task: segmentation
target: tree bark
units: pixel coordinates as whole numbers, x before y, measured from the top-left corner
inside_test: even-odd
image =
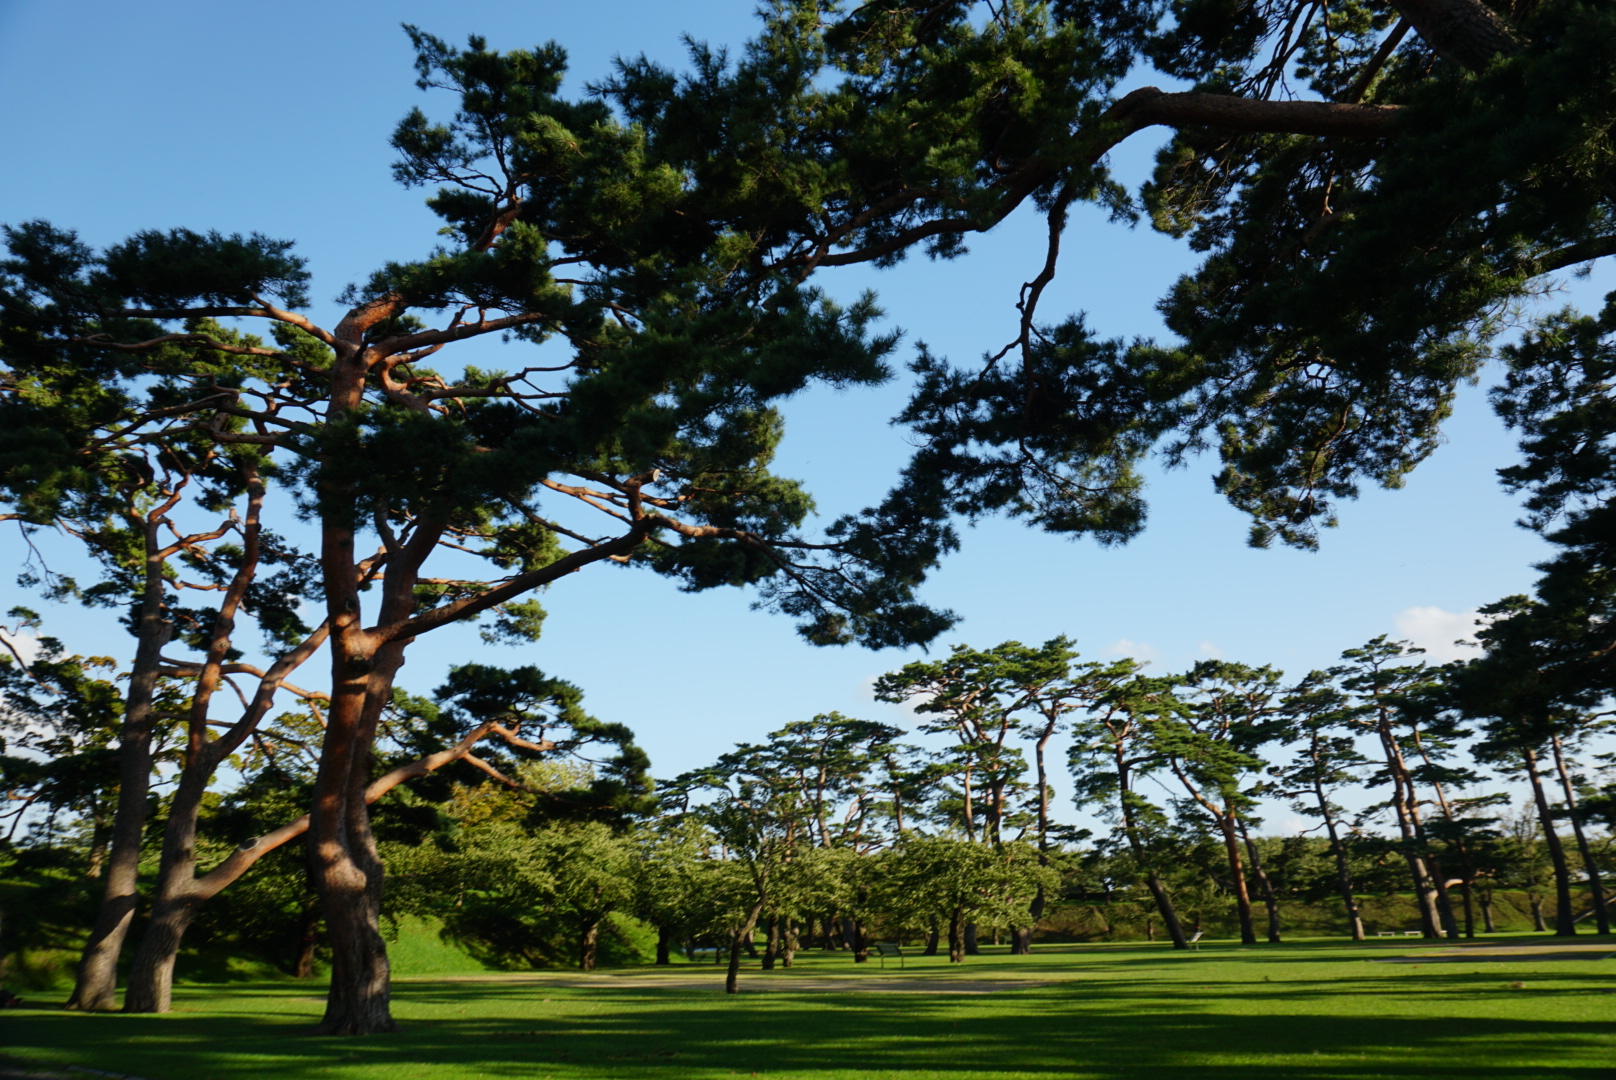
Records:
[[[1342,898],[1354,941],[1365,941],[1365,934],[1361,914],[1355,898],[1349,864],[1344,843],[1339,835],[1329,801],[1323,789],[1321,781],[1315,781],[1315,793],[1322,813],[1335,863],[1338,893]]]
[[[965,941],[965,927],[962,908],[956,907],[951,915],[948,934],[949,942],[949,959],[951,963],[962,963],[966,954]]]
[[[1242,944],[1254,946],[1257,942],[1253,914],[1247,883],[1234,822],[1229,814],[1218,814],[1217,823],[1223,839],[1230,870],[1232,885],[1236,901]]]
[[[156,903],[131,966],[129,987],[123,1008],[126,1013],[167,1013],[171,1007],[173,972],[183,935],[193,919],[198,905],[191,902],[191,897],[183,895],[160,898]]]
[[[144,520],[144,581],[137,633],[137,647],[125,702],[119,752],[119,787],[101,903],[77,970],[74,989],[66,1008],[109,1012],[116,1007],[117,965],[137,904],[138,869],[148,809],[148,794],[152,770],[153,702],[159,674],[161,651],[173,632],[173,624],[165,617],[162,545],[158,541],[158,522]]]
[[[759,898],[754,904],[743,926],[734,934],[730,943],[728,968],[725,985],[726,994],[738,994],[738,975],[743,941],[749,939],[755,928],[757,921],[766,902],[766,898]]]
[[[1482,912],[1484,932],[1489,934],[1496,933],[1495,921],[1493,910],[1493,896],[1491,887],[1479,890],[1479,899]]]
[[[581,917],[579,947],[579,967],[581,971],[594,971],[598,953],[599,931],[602,918],[601,913],[590,913]]]
[[[974,921],[967,923],[964,927],[964,942],[963,947],[966,955],[980,955],[980,948],[978,938],[978,927]]]
[[[1471,71],[1481,71],[1496,57],[1519,51],[1519,41],[1507,23],[1479,0],[1393,0],[1392,6],[1412,25],[1426,43],[1441,56]]]
[[[314,971],[314,962],[318,945],[319,914],[316,908],[308,908],[304,912],[300,929],[298,952],[292,970],[294,977],[301,979],[312,978]]]
[[[1566,801],[1567,815],[1571,823],[1584,870],[1588,877],[1592,897],[1594,914],[1598,933],[1602,935],[1610,934],[1610,922],[1600,874],[1583,826],[1577,804],[1574,787],[1565,759],[1561,739],[1556,735],[1552,740],[1554,759]]]
[[[1428,864],[1432,873],[1441,924],[1446,936],[1451,939],[1457,938],[1459,934],[1456,916],[1453,907],[1449,886],[1450,880],[1438,856],[1432,854],[1429,858]]]
[[[1250,836],[1243,820],[1236,816],[1236,820],[1242,839],[1249,854],[1252,868],[1262,889],[1267,917],[1267,938],[1269,943],[1281,943],[1281,927],[1278,900],[1277,895],[1262,863],[1260,851],[1256,843]]]
[[[774,968],[778,957],[781,943],[781,920],[777,917],[770,920],[762,963],[762,969],[768,971]]]
[[[171,994],[170,985],[149,980],[171,980],[174,962],[183,933],[199,907],[247,872],[260,858],[308,832],[310,818],[307,814],[264,836],[253,838],[204,875],[196,877],[194,849],[196,814],[213,767],[200,767],[182,773],[180,788],[174,797],[165,836],[156,907],[181,906],[191,912],[177,923],[178,934],[163,933],[149,939],[144,935],[132,971],[126,1012],[166,1011]],[[478,726],[453,747],[397,767],[367,786],[364,797],[367,805],[408,780],[423,776],[467,755],[497,724],[488,722]],[[268,671],[252,706],[267,708],[275,686],[300,661],[291,653]],[[319,631],[298,648],[312,652],[324,638]],[[212,744],[215,752],[230,748],[228,742]]]
[[[671,966],[671,929],[666,925],[658,925],[658,934],[655,964],[659,966]]]
[[[1561,842],[1555,827],[1553,815],[1540,777],[1535,751],[1526,748],[1522,753],[1526,774],[1531,785],[1554,871],[1556,891],[1556,936],[1577,936],[1571,889],[1570,871]]]
[[[1132,806],[1131,771],[1119,742],[1115,749],[1119,802],[1125,833],[1137,863],[1145,872],[1146,882],[1171,938],[1175,949],[1188,949],[1189,945],[1167,890],[1155,870],[1134,818]]]
[[[1475,939],[1475,927],[1473,893],[1471,882],[1467,880],[1463,880],[1460,885],[1464,915],[1464,934],[1467,939]]]
[[[1388,771],[1395,785],[1391,801],[1402,841],[1401,850],[1410,873],[1420,915],[1423,935],[1429,938],[1442,937],[1441,916],[1436,889],[1423,853],[1423,843],[1418,820],[1412,781],[1396,735],[1384,713],[1385,706],[1381,706],[1382,713],[1377,723],[1377,732],[1381,740]]]
[[[1034,931],[1046,908],[1047,899],[1044,887],[1041,883],[1028,909],[1029,925],[1023,928],[1012,928],[1011,955],[1030,955],[1032,951],[1032,938]],[[1041,863],[1047,864],[1047,857],[1041,853]]]
[[[1124,135],[1155,125],[1174,127],[1214,127],[1228,130],[1358,138],[1387,136],[1398,110],[1397,106],[1305,101],[1271,101],[1198,91],[1165,92],[1155,87],[1144,87],[1131,92],[1114,105],[1108,115],[1125,125]]]

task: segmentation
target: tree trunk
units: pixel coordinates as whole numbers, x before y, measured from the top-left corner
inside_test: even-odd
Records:
[[[153,702],[163,648],[172,634],[173,624],[164,617],[162,559],[156,522],[145,522],[145,577],[137,633],[137,647],[125,703],[119,750],[119,788],[101,901],[94,926],[82,953],[67,1008],[108,1012],[116,1007],[117,966],[137,903],[138,868],[148,809],[148,795],[152,768]]]
[[[1223,839],[1230,870],[1232,885],[1235,897],[1242,944],[1254,946],[1257,942],[1253,915],[1242,857],[1232,815],[1225,813],[1219,815],[1217,824]]]
[[[1424,859],[1416,852],[1405,850],[1404,855],[1413,883],[1424,936],[1430,938],[1440,938],[1442,934],[1442,919],[1434,888]]]
[[[1041,883],[1028,909],[1029,924],[1024,928],[1013,928],[1012,946],[1011,955],[1029,955],[1032,951],[1032,936],[1046,908],[1047,899],[1044,887]],[[1047,855],[1040,851],[1040,865],[1048,865]]]
[[[1454,940],[1460,935],[1448,884],[1450,880],[1438,856],[1432,854],[1428,862],[1436,889],[1435,894],[1437,899],[1438,911],[1445,936]]]
[[[1424,848],[1412,779],[1396,734],[1383,706],[1375,728],[1381,741],[1388,772],[1395,786],[1390,802],[1398,823],[1402,853],[1408,867],[1420,915],[1422,934],[1429,939],[1442,937],[1441,914],[1435,888],[1423,853]]]
[[[799,934],[795,922],[788,918],[784,923],[784,929],[781,959],[781,966],[788,968],[793,966],[795,953],[799,946]]]
[[[1576,936],[1575,913],[1572,899],[1570,871],[1561,842],[1555,827],[1553,815],[1538,771],[1536,753],[1529,749],[1523,751],[1523,759],[1527,776],[1531,785],[1554,871],[1556,890],[1556,936]]]
[[[762,960],[762,969],[766,971],[772,970],[775,966],[781,943],[780,919],[776,917],[770,920],[767,934],[766,945]]]
[[[1361,914],[1355,898],[1349,864],[1344,844],[1338,835],[1333,816],[1328,809],[1328,803],[1320,792],[1320,802],[1336,867],[1337,888],[1347,914],[1353,941],[1365,941],[1365,934]]]
[[[1189,945],[1166,888],[1158,876],[1153,871],[1148,874],[1146,883],[1152,894],[1175,949],[1188,949]]]
[[[655,964],[659,966],[671,966],[671,929],[666,925],[658,925],[658,934]]]
[[[1493,896],[1491,888],[1479,890],[1479,897],[1483,920],[1484,932],[1491,935],[1496,932],[1493,908]]]
[[[354,619],[332,618],[332,671],[331,704],[315,782],[309,832],[313,875],[322,901],[333,957],[326,1012],[317,1030],[327,1035],[360,1035],[397,1031],[390,1009],[390,967],[379,925],[384,871],[371,829],[366,790],[374,741],[383,706],[390,699],[394,676],[403,662],[403,644],[391,643],[378,647]],[[389,593],[400,587],[390,564],[386,586]],[[342,567],[351,574],[351,545]],[[401,570],[400,579],[414,580]],[[389,605],[383,601],[384,620]]]
[[[579,966],[581,971],[594,971],[598,953],[599,931],[602,915],[598,913],[592,913],[582,918],[580,927]]]
[[[98,798],[94,804],[96,808],[92,816],[92,830],[86,863],[85,878],[90,881],[100,880],[104,871],[106,859],[110,846],[111,832],[110,822],[103,808],[105,803]]]
[[[928,930],[926,936],[925,945],[922,952],[923,956],[935,956],[939,953],[940,935],[938,924],[934,920]]]
[[[962,908],[956,907],[951,917],[949,925],[949,958],[951,963],[962,963],[966,954],[965,943],[965,928]]]
[[[724,991],[728,994],[738,994],[738,975],[743,940],[749,940],[755,928],[757,921],[766,902],[765,898],[760,898],[753,906],[743,926],[734,934],[730,943],[728,967]]]
[[[978,928],[976,922],[969,922],[964,927],[964,951],[966,955],[981,955],[978,941]]]
[[[1561,739],[1556,735],[1552,740],[1555,763],[1565,797],[1567,814],[1572,826],[1584,870],[1589,880],[1597,931],[1601,935],[1610,934],[1610,921],[1600,875],[1584,830],[1571,777],[1565,761]]]
[[[1471,882],[1464,879],[1461,883],[1461,893],[1464,916],[1464,934],[1467,939],[1474,939],[1475,935],[1474,903]]]
[[[185,904],[191,911],[173,935],[166,932],[151,941],[149,957],[132,971],[130,991],[141,1003],[171,1000],[170,986],[141,985],[137,991],[137,979],[170,979],[184,930],[201,906],[239,878],[264,855],[305,834],[310,823],[308,814],[239,847],[221,863],[199,878],[195,874],[195,844],[198,810],[218,760],[233,747],[227,736],[207,747],[213,763],[199,756],[188,763],[170,807],[159,870],[156,905]],[[472,730],[455,746],[395,768],[368,786],[363,799],[369,804],[410,778],[426,775],[448,763],[463,758],[493,725],[490,721]],[[264,687],[283,678],[299,662],[295,654],[288,654],[272,668],[254,703],[266,709],[274,694]],[[305,641],[298,650],[313,652],[324,638],[317,633]],[[311,926],[319,924],[318,908],[305,912],[305,922]],[[131,1008],[126,1004],[126,1011],[152,1011]],[[141,950],[149,949],[143,936]],[[312,965],[312,944],[308,961]]]
[[[1113,750],[1116,762],[1117,790],[1124,831],[1138,866],[1145,871],[1147,885],[1172,939],[1175,949],[1188,949],[1189,945],[1165,887],[1154,869],[1152,860],[1140,834],[1132,810],[1131,768],[1125,758],[1122,746],[1118,743]]]
[[[1411,24],[1433,51],[1473,72],[1480,72],[1497,56],[1519,52],[1519,43],[1508,23],[1479,0],[1395,0],[1392,6]]]
[[[160,898],[156,904],[134,957],[124,1007],[125,1013],[167,1013],[171,1007],[173,972],[183,935],[194,917],[197,906],[184,896]]]
[[[314,962],[318,946],[318,937],[319,915],[317,907],[311,907],[304,910],[300,931],[298,952],[292,970],[295,978],[302,979],[312,978],[314,972]]]
[[[1278,899],[1276,893],[1263,865],[1260,850],[1254,840],[1250,837],[1243,820],[1237,819],[1240,833],[1250,857],[1251,865],[1261,888],[1267,916],[1267,940],[1276,944],[1281,942],[1281,926]]]

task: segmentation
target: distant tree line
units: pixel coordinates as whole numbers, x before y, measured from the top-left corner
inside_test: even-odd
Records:
[[[1553,728],[1500,720],[1497,693],[1477,697],[1495,654],[1435,667],[1408,645],[1378,638],[1292,683],[1275,670],[1209,659],[1178,675],[1149,675],[1138,661],[1086,662],[1063,637],[1033,648],[1014,642],[909,664],[876,682],[877,697],[912,708],[923,743],[896,726],[829,713],[791,724],[656,786],[628,728],[591,719],[576,688],[532,669],[461,665],[428,700],[398,692],[380,721],[374,828],[391,883],[383,909],[388,917],[422,916],[487,964],[518,967],[696,956],[709,948],[734,990],[743,955],[788,968],[801,948],[846,949],[861,963],[875,940],[900,940],[957,962],[978,951],[985,933],[1023,954],[1039,934],[1086,938],[1142,933],[1183,947],[1197,930],[1277,942],[1290,928],[1363,937],[1415,921],[1426,938],[1493,932],[1500,893],[1524,899],[1534,928],[1573,936],[1584,919],[1605,933],[1616,783],[1600,783],[1602,713],[1561,714]],[[330,957],[328,932],[296,848],[278,845],[241,875],[231,861],[299,825],[317,770],[318,696],[265,724],[232,763],[234,783],[188,808],[182,766],[154,791],[158,822],[183,813],[197,845],[176,885],[170,823],[147,852],[138,964],[155,953],[165,996],[188,931],[196,954],[244,949],[305,977]],[[118,695],[106,660],[68,656],[47,636],[37,657],[0,663],[8,745],[7,778],[12,798],[0,885],[5,949],[26,969],[29,953],[82,940],[92,889],[106,872],[108,823],[118,795],[114,756]],[[1051,769],[1069,769],[1078,804],[1112,827],[1100,836],[1055,821]],[[1267,799],[1314,823],[1293,836],[1276,835],[1258,811]],[[1496,782],[1523,780],[1532,802],[1518,811]],[[183,691],[179,673],[158,680],[155,701]],[[167,737],[155,741],[160,761],[183,762]],[[180,921],[165,916],[176,893],[187,898]]]

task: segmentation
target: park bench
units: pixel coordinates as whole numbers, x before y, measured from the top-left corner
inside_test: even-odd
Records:
[[[877,942],[875,947],[879,955],[882,968],[887,957],[897,957],[900,961],[900,970],[904,966],[904,955],[899,944],[891,942]]]
[[[1204,931],[1197,930],[1188,940],[1188,944],[1194,951],[1198,951],[1199,943],[1203,937]]]

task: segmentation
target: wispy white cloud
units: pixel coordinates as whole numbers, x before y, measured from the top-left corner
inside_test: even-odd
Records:
[[[1122,638],[1101,650],[1106,655],[1131,658],[1143,662],[1159,661],[1160,657],[1159,651],[1153,646],[1147,643],[1133,641],[1126,638]]]
[[[1458,643],[1472,641],[1474,633],[1480,623],[1476,611],[1454,613],[1435,606],[1415,606],[1404,610],[1396,616],[1395,625],[1399,636],[1424,649],[1428,659],[1438,662],[1469,658],[1476,655],[1474,647]]]
[[[30,630],[25,629],[15,634],[0,628],[0,638],[23,659],[24,663],[31,664],[37,658],[40,646],[38,636]],[[9,649],[0,649],[0,655],[9,655]]]
[[[1222,659],[1224,656],[1223,650],[1210,641],[1202,641],[1198,647],[1200,655],[1213,659]]]
[[[902,702],[895,703],[877,701],[875,695],[875,686],[880,676],[871,674],[860,681],[860,697],[875,703],[876,708],[896,711],[906,718],[917,718],[913,705],[920,703],[924,698],[915,698]],[[889,720],[883,722],[896,722]]]
[[[1306,834],[1318,826],[1318,821],[1313,821],[1294,813],[1287,816],[1280,825],[1280,835],[1298,836]]]

